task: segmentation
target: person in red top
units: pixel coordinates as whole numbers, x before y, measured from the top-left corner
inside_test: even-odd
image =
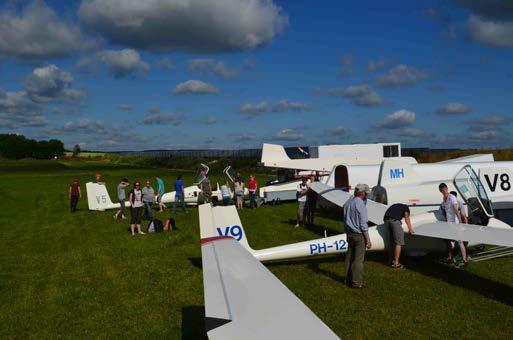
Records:
[[[256,207],[255,198],[255,194],[258,187],[257,182],[253,175],[250,175],[249,180],[249,192],[250,204],[250,208],[254,208]]]
[[[78,179],[74,179],[69,188],[69,192],[70,208],[71,212],[75,212],[79,199],[81,196],[81,190],[80,185]]]

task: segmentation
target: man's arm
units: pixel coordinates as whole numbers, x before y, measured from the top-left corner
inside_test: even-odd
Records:
[[[413,227],[411,221],[410,214],[409,212],[405,212],[404,218],[408,228],[408,232],[411,236],[412,235],[415,233],[413,229]]]
[[[368,232],[368,214],[366,206],[364,205],[362,200],[362,205],[358,207],[358,209],[360,220],[360,228],[364,237],[367,249],[371,249],[372,245]]]

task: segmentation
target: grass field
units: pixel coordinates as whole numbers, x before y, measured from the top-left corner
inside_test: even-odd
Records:
[[[104,162],[0,161],[0,244],[0,338],[145,338],[202,339],[204,308],[197,208],[189,208],[189,214],[176,213],[178,231],[132,237],[127,231],[127,222],[112,220],[113,211],[88,212],[85,196],[79,203],[80,210],[73,215],[68,212],[67,189],[72,178],[78,177],[82,184],[92,179],[97,170],[103,174],[112,197],[117,183],[121,177],[143,180],[159,173],[169,187],[177,173],[163,169],[149,169],[109,165]],[[370,254],[365,265],[366,290],[357,291],[344,287],[343,257],[332,257],[266,264],[269,269],[331,328],[342,338],[513,338],[513,257],[471,264],[464,270],[458,270],[439,263],[436,258],[404,259],[408,269],[399,271],[388,268],[383,261],[383,254]],[[327,231],[329,235],[341,232],[341,224],[336,219],[318,216],[316,220],[317,225],[313,230],[293,229],[296,204],[284,204],[278,207],[265,206],[255,210],[244,209],[240,214],[251,246],[256,249],[315,238]],[[192,180],[192,172],[183,174],[189,184]],[[158,218],[165,219],[170,213],[157,214]]]

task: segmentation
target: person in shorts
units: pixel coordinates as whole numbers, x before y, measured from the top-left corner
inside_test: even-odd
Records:
[[[305,207],[307,200],[307,194],[308,188],[306,178],[302,178],[302,182],[298,184],[297,189],[297,198],[298,204],[297,219],[296,228],[304,225],[305,219]]]
[[[135,231],[137,228],[137,233],[141,234],[145,234],[141,229],[141,220],[142,210],[144,206],[142,199],[143,196],[142,193],[140,182],[135,182],[133,188],[129,194],[129,199],[131,206],[130,213],[131,211],[130,226],[132,235],[135,235]]]
[[[457,198],[449,192],[448,186],[444,183],[439,184],[439,190],[442,195],[443,199],[441,204],[441,208],[446,218],[446,222],[457,224],[461,223],[460,219],[461,219],[459,204]],[[454,259],[453,255],[454,251],[452,241],[447,240],[447,245],[448,251],[447,262],[452,264],[454,263]],[[466,264],[467,255],[464,243],[460,240],[455,240],[459,245],[463,261],[460,265],[463,266]]]
[[[241,177],[238,177],[234,184],[234,188],[236,200],[236,203],[237,209],[242,209],[244,204],[244,189],[245,187]]]
[[[390,250],[391,266],[394,268],[404,268],[404,266],[399,262],[402,246],[404,246],[404,231],[402,225],[402,220],[404,219],[408,228],[408,233],[413,236],[414,232],[410,217],[410,210],[408,206],[404,204],[397,203],[390,206],[387,210],[384,216],[384,221],[385,229],[389,232],[390,238]]]
[[[126,199],[125,189],[127,188],[129,184],[128,179],[124,178],[123,178],[117,187],[117,194],[118,200],[120,204],[120,208],[116,213],[114,216],[114,219],[118,219],[121,215],[121,219],[126,219],[125,215],[126,207],[125,203]]]

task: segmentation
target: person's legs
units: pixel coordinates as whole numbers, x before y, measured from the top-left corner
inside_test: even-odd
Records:
[[[467,254],[464,242],[460,241],[458,241],[463,262],[467,262]]]
[[[179,198],[179,196],[175,195],[175,197],[172,208],[172,213],[175,213],[176,211],[177,202]]]
[[[153,203],[151,202],[145,202],[145,203],[147,207],[148,219],[149,220],[151,221],[153,219],[152,208]]]
[[[303,224],[302,217],[303,219],[304,207],[305,202],[302,202],[298,201],[297,221],[296,227],[299,227]]]
[[[71,212],[75,212],[76,210],[77,205],[79,197],[77,196],[72,196],[70,200],[70,208]]]
[[[249,191],[250,207],[250,208],[254,208],[255,206],[254,196],[254,192],[253,191]]]
[[[402,267],[400,264],[399,260],[401,252],[401,248],[404,244],[404,231],[402,228],[402,222],[400,221],[394,220],[389,222],[391,228],[393,240],[393,253],[394,253],[392,265],[395,267]]]
[[[137,217],[136,225],[139,234],[144,234],[146,233],[142,232],[141,225],[141,217],[142,213],[141,208],[143,207],[139,207],[135,209],[139,210],[138,211],[136,215]]]
[[[135,227],[137,222],[137,218],[138,208],[131,207],[130,210],[130,226],[132,235],[135,235]]]
[[[447,261],[450,262],[454,261],[453,256],[453,244],[451,240],[446,240],[446,244],[448,253],[447,257]]]
[[[392,265],[399,266],[400,264],[400,260],[399,262],[401,251],[401,245],[394,244],[394,256]]]
[[[346,233],[347,237],[347,244],[348,242],[347,251],[345,257],[345,281],[346,285],[350,286],[352,283],[352,273],[351,266],[353,261],[354,253],[354,244],[353,239],[350,233]]]
[[[186,206],[183,194],[181,197],[180,195],[180,199],[183,212],[186,212]]]
[[[354,234],[354,259],[351,267],[352,287],[361,287],[363,283],[363,272],[365,252],[365,242],[364,238],[362,234]]]

